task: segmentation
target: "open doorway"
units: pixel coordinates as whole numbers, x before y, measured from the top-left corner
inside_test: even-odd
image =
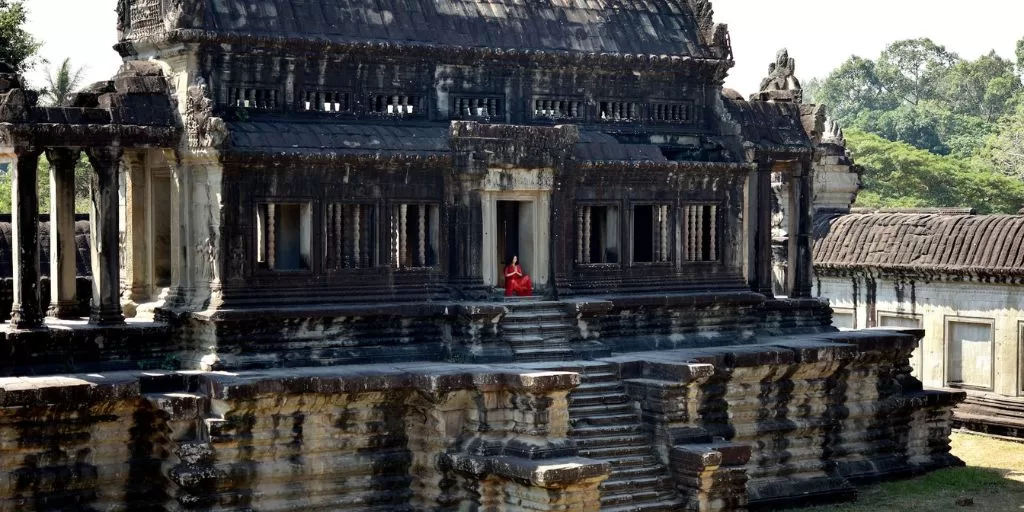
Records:
[[[504,288],[504,269],[513,256],[518,256],[521,265],[527,274],[533,271],[534,255],[534,213],[533,202],[527,201],[508,201],[498,200],[496,204],[495,262],[497,281],[497,287]]]

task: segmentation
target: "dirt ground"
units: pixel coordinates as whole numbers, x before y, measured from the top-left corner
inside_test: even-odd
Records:
[[[999,512],[1024,511],[1024,442],[1007,441],[966,433],[954,433],[952,440],[953,454],[965,461],[967,467],[942,470],[918,478],[862,488],[855,503],[800,509],[808,512],[873,512],[888,511],[911,512],[937,512],[958,511]]]

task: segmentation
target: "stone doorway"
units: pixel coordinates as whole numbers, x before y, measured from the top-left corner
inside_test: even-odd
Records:
[[[524,201],[497,201],[496,208],[496,247],[498,279],[497,287],[504,288],[503,272],[513,256],[517,255],[524,269],[528,269],[532,267],[531,255],[528,247],[532,246],[532,232],[530,219],[533,208],[532,203]]]
[[[547,205],[537,194],[508,193],[491,195],[484,200],[484,249],[483,258],[484,280],[487,285],[500,289],[504,289],[504,269],[513,255],[517,255],[525,272],[530,275],[534,285],[534,291],[538,293],[548,280],[548,267],[547,246],[549,233]]]

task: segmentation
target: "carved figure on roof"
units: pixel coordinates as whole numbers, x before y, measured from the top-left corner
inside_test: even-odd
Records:
[[[828,117],[825,122],[821,140],[821,144],[830,144],[845,147],[846,144],[844,135],[840,124],[835,119]]]
[[[760,85],[760,92],[757,96],[762,100],[791,101],[798,102],[802,101],[802,86],[795,76],[795,59],[789,57],[788,49],[784,48],[777,53],[776,61],[769,66],[768,76],[763,79]],[[777,94],[782,91],[789,94]]]

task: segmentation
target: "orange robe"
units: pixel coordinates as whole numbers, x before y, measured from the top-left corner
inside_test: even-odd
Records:
[[[529,276],[524,274],[521,265],[516,265],[508,265],[505,269],[505,296],[511,296],[515,295],[520,296],[532,296],[532,282]]]

